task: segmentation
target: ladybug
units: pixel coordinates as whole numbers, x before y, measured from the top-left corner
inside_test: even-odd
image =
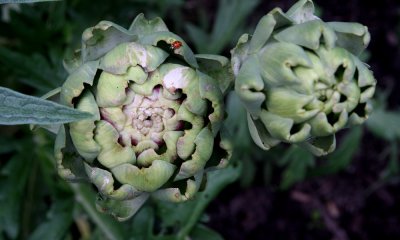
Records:
[[[179,49],[181,46],[182,48],[182,42],[175,40],[177,41],[172,42],[170,47],[172,50]]]

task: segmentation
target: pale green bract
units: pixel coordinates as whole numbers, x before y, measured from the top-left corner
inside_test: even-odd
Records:
[[[376,82],[367,65],[360,61],[358,57],[364,50],[370,41],[370,36],[366,27],[357,23],[331,22],[325,22],[314,15],[314,7],[311,0],[301,0],[292,7],[288,12],[284,13],[278,8],[271,11],[260,20],[253,35],[243,34],[239,40],[236,47],[232,50],[232,67],[236,78],[235,83],[235,90],[241,99],[248,112],[248,123],[250,132],[255,143],[266,151],[281,142],[297,144],[308,149],[317,156],[328,154],[335,149],[335,133],[341,129],[363,123],[372,110],[370,100],[374,93]]]
[[[141,14],[134,21],[128,30],[113,23],[104,21],[95,26],[84,31],[82,38],[82,47],[71,59],[65,60],[64,65],[70,75],[61,88],[60,99],[61,103],[93,115],[95,120],[91,119],[75,122],[61,127],[56,138],[55,151],[59,175],[68,180],[87,180],[95,185],[100,193],[97,202],[98,209],[108,213],[120,220],[129,219],[149,197],[176,202],[184,201],[192,198],[199,189],[207,170],[226,167],[231,154],[231,145],[222,129],[224,114],[223,98],[229,86],[228,78],[216,79],[202,72],[202,66],[210,65],[222,69],[229,65],[229,60],[220,56],[204,55],[195,56],[185,42],[178,36],[170,32],[160,17],[149,21]],[[227,76],[220,73],[215,76]]]

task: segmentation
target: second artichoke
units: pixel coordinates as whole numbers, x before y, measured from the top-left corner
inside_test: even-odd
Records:
[[[314,15],[314,7],[311,0],[302,0],[295,4],[288,12],[284,13],[278,8],[273,10],[262,18],[258,24],[253,35],[244,34],[239,40],[238,44],[232,51],[232,67],[236,76],[235,90],[241,99],[248,112],[248,123],[251,135],[258,146],[266,150],[281,142],[299,144],[319,156],[332,152],[335,148],[335,133],[341,129],[364,122],[368,117],[371,111],[370,100],[374,93],[376,82],[371,72],[359,57],[370,41],[370,36],[366,27],[357,23],[331,22],[325,22]]]

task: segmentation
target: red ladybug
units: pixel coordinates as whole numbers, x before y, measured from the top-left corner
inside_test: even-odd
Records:
[[[181,46],[182,48],[182,42],[178,41],[173,41],[175,42],[172,42],[170,47],[172,50],[179,49]]]

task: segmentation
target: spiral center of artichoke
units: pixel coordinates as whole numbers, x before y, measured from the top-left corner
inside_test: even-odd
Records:
[[[102,115],[102,119],[110,123],[117,131],[119,135],[119,143],[124,146],[129,146],[134,148],[135,152],[139,153],[146,149],[152,148],[156,150],[160,148],[164,143],[164,134],[169,131],[174,131],[179,130],[180,122],[177,118],[176,113],[180,105],[179,99],[174,100],[165,98],[162,87],[156,86],[149,95],[142,95],[129,88],[126,89],[127,99],[120,107],[100,108]]]
[[[132,102],[124,107],[124,112],[128,118],[125,128],[130,134],[131,139],[135,142],[145,139],[149,139],[153,141],[159,145],[162,141],[162,136],[156,133],[160,133],[165,129],[163,119],[166,108],[160,101],[160,89],[154,89],[152,95],[148,96],[135,95]]]
[[[141,134],[146,135],[148,134],[151,129],[155,132],[161,132],[164,128],[164,126],[162,120],[164,109],[159,107],[138,107],[140,108],[136,108],[136,113],[133,114],[137,117],[133,119],[132,124],[134,128],[138,130]]]

